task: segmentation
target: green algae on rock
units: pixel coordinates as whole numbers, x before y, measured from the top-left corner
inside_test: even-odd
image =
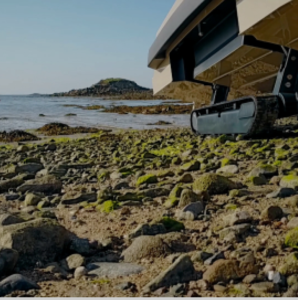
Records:
[[[167,201],[164,204],[164,205],[166,208],[170,208],[175,206],[179,204],[181,194],[183,190],[183,188],[181,183],[180,183],[176,185],[172,190]]]
[[[115,201],[110,200],[106,201],[102,204],[97,206],[97,209],[101,212],[109,213],[117,209],[118,207],[119,209],[119,203],[116,201]]]
[[[185,227],[183,223],[175,220],[169,217],[164,217],[159,221],[156,223],[162,223],[168,232],[180,231],[185,229]]]
[[[293,175],[290,175],[282,177],[281,181],[280,182],[280,186],[283,187],[294,188],[292,189],[298,190],[298,176]]]
[[[157,176],[152,174],[149,174],[142,176],[137,179],[136,186],[139,186],[143,184],[153,184],[158,182]]]
[[[279,272],[284,275],[287,276],[293,275],[298,273],[298,253],[296,252],[289,254],[287,258],[286,259],[285,263],[279,268]]]
[[[228,191],[233,189],[237,189],[238,185],[234,182],[227,178],[216,174],[213,174],[209,173],[211,174],[206,174],[201,176],[193,182],[193,187],[194,191],[203,191],[201,192],[207,191],[210,195],[223,194],[227,193]]]

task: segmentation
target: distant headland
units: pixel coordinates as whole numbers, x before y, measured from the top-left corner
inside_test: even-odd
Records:
[[[70,92],[55,93],[49,96],[56,97],[100,97],[106,99],[136,100],[162,99],[169,99],[162,96],[153,96],[153,90],[148,88],[142,87],[133,81],[125,79],[119,78],[108,78],[102,80],[95,84],[90,87],[81,89],[74,90],[68,91]]]

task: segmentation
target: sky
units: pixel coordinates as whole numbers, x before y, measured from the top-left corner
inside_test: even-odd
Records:
[[[159,28],[175,1],[171,0],[0,0],[0,94],[19,94],[63,92],[75,89],[88,87],[104,78],[113,77],[120,77],[135,81],[141,86],[152,87],[152,81],[153,71],[147,68],[147,55]]]

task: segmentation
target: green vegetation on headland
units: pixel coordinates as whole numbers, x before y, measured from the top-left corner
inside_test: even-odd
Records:
[[[135,82],[128,80],[120,78],[108,78],[103,80],[102,80],[88,88],[74,90],[68,91],[70,92],[55,93],[49,96],[56,97],[78,97],[82,96],[87,97],[100,97],[105,99],[124,100],[136,100],[169,99],[169,98],[162,96],[153,96],[153,90],[137,85]]]

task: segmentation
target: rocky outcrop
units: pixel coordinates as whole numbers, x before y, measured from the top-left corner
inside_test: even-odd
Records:
[[[56,93],[50,96],[58,97],[65,96],[73,96],[78,97],[76,96],[99,97],[119,97],[122,99],[154,99],[153,92],[152,90],[140,86],[134,82],[129,80],[118,78],[107,78],[109,79],[102,80],[95,84],[90,87],[82,89],[72,90],[68,92],[60,93]],[[160,99],[160,96],[157,98]]]

